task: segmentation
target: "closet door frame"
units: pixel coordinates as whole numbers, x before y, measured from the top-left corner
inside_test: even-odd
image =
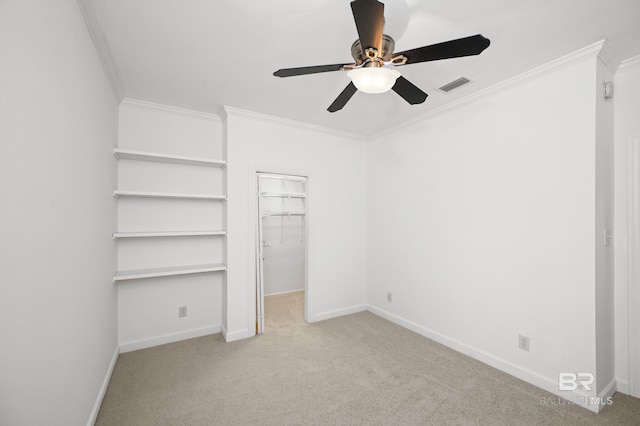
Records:
[[[305,292],[304,311],[304,320],[309,323],[315,322],[314,284],[313,278],[314,264],[314,246],[313,207],[312,197],[313,189],[313,176],[308,170],[298,169],[261,164],[252,164],[249,171],[249,180],[251,187],[249,193],[251,197],[250,205],[249,226],[253,243],[251,253],[254,282],[252,286],[254,290],[249,293],[251,298],[249,306],[254,306],[256,310],[256,335],[260,327],[260,318],[258,318],[258,309],[263,309],[264,301],[263,287],[260,282],[258,274],[260,273],[258,257],[262,250],[262,242],[259,238],[259,220],[261,220],[259,208],[258,177],[259,173],[281,175],[297,176],[306,178],[305,189],[305,206],[306,210],[304,236],[305,234],[305,271],[304,276],[305,280],[304,287]]]
[[[628,354],[629,394],[640,399],[640,134],[628,135],[627,144],[627,170],[628,176],[627,185],[627,264],[628,270],[627,274],[628,310]]]

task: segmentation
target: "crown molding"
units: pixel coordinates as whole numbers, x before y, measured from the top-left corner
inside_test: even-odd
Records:
[[[620,67],[621,61],[615,53],[608,42],[604,39],[602,47],[598,54],[598,57],[601,61],[609,70],[614,75]]]
[[[117,102],[123,101],[124,93],[123,87],[119,77],[116,66],[107,41],[102,30],[98,20],[91,0],[75,0],[80,10],[93,43],[111,87]]]
[[[205,112],[157,103],[135,99],[129,98],[124,98],[119,105],[137,107],[147,109],[161,110],[167,112],[185,115],[192,117],[202,118],[212,120],[220,121],[223,119],[218,115]]]
[[[624,72],[640,67],[640,55],[637,56],[633,57],[632,57],[625,60],[621,62],[618,72]]]
[[[380,133],[377,137],[383,137],[410,126],[414,124],[428,120],[477,101],[493,94],[499,93],[525,81],[531,80],[545,74],[588,59],[598,57],[606,42],[604,39],[574,52],[551,61],[520,74],[446,104],[391,127]]]
[[[224,105],[222,108],[220,115],[225,122],[231,116],[250,118],[261,120],[314,131],[321,132],[343,137],[360,140],[368,139],[365,135],[361,134],[342,131],[318,125],[298,121],[256,112],[250,111]]]

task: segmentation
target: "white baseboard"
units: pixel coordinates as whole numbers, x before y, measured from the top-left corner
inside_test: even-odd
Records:
[[[313,322],[325,320],[335,318],[346,315],[362,312],[367,310],[367,305],[356,305],[349,307],[325,312],[317,314],[313,317]]]
[[[120,344],[120,353],[124,353],[137,350],[161,345],[198,337],[219,333],[221,332],[221,325],[213,325],[174,333],[172,333],[153,337],[129,342],[124,342]]]
[[[557,391],[550,390],[549,392],[554,393],[576,404],[598,414],[605,406],[613,404],[611,399],[616,390],[616,380],[614,377],[602,391],[596,396],[587,395],[577,391],[560,393]]]
[[[615,379],[611,382],[598,398],[575,391],[559,391],[557,378],[549,378],[508,361],[453,339],[391,313],[368,304],[367,310],[377,315],[403,327],[446,346],[456,351],[475,359],[533,385],[553,394],[563,398],[594,412],[598,413],[603,406],[601,402],[606,401],[606,397],[615,392]]]
[[[610,405],[608,401],[615,394],[617,390],[617,381],[615,377],[614,377],[598,396],[599,396],[600,406],[598,412],[607,405]]]
[[[221,331],[224,339],[227,343],[236,341],[255,336],[255,333],[251,333],[248,329],[243,329],[232,332],[228,332],[223,326]]]
[[[95,402],[86,426],[93,426],[96,422],[99,411],[107,389],[113,372],[120,352],[119,347],[116,347],[102,384],[100,388]]]
[[[624,394],[629,395],[630,391],[630,389],[629,382],[618,378],[616,380],[616,391]]]

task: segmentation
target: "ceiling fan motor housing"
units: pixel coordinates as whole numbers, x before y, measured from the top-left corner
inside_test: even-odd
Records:
[[[382,51],[377,53],[372,57],[367,55],[367,52],[363,51],[360,39],[358,39],[351,45],[351,55],[358,66],[367,61],[371,61],[377,58],[385,62],[390,60],[395,47],[395,42],[392,37],[384,34],[382,36]],[[372,53],[377,51],[374,49],[367,49],[367,51]]]

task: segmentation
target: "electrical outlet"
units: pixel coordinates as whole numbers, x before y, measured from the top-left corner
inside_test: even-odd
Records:
[[[187,306],[180,306],[179,309],[178,316],[181,317],[186,317],[187,315]]]
[[[387,295],[387,300],[388,302],[392,302],[392,293],[388,292]]]
[[[530,351],[530,344],[529,337],[521,335],[519,335],[519,348],[526,351]]]

